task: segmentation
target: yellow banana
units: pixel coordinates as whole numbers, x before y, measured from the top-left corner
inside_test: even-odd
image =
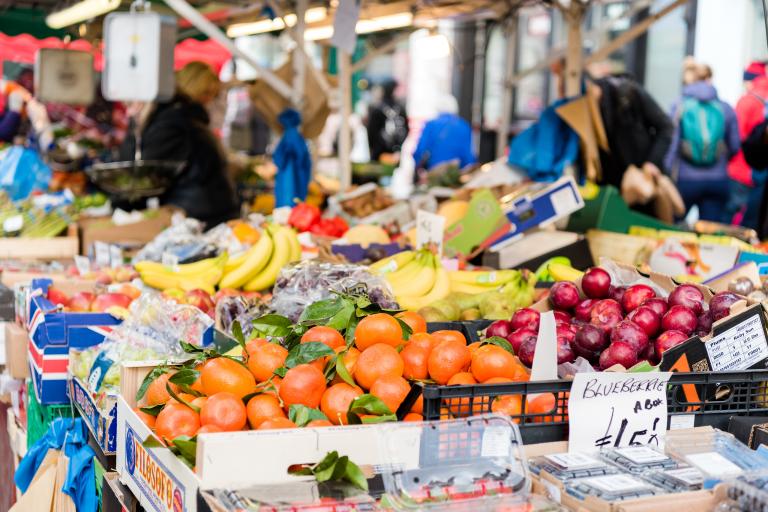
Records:
[[[264,230],[258,241],[247,251],[245,260],[241,265],[224,275],[219,283],[219,288],[239,288],[252,279],[267,265],[274,248],[273,240],[268,230]]]
[[[247,257],[248,252],[247,250],[240,253],[236,256],[229,258],[225,264],[224,269],[225,274],[230,272],[241,265]]]
[[[434,286],[435,280],[436,263],[433,255],[428,255],[422,260],[417,263],[418,269],[414,275],[408,279],[398,279],[392,274],[385,274],[385,278],[389,281],[394,291],[395,295],[414,296],[420,296],[426,294]]]
[[[264,269],[244,285],[243,289],[247,291],[263,291],[273,286],[281,269],[289,262],[291,251],[291,244],[287,233],[283,230],[277,230],[274,236],[274,249],[271,259]]]
[[[221,268],[213,268],[197,276],[177,275],[171,272],[165,271],[158,272],[152,271],[146,271],[140,274],[143,282],[151,287],[163,290],[175,288],[187,291],[195,289],[202,289],[211,294],[215,293],[215,284],[220,279],[223,269]]]
[[[398,270],[390,273],[383,274],[384,279],[394,287],[404,282],[409,282],[416,278],[421,272],[423,267],[422,258],[423,257],[419,256]]]
[[[416,311],[431,304],[447,297],[451,291],[451,285],[448,273],[444,268],[440,267],[435,272],[435,277],[434,284],[427,294],[420,296],[395,296],[401,308],[411,311]]]
[[[175,274],[192,276],[197,275],[219,265],[229,257],[226,253],[223,253],[216,257],[210,258],[187,264],[181,264],[171,267],[158,262],[148,261],[137,262],[134,266],[137,272],[156,272],[169,271]]]
[[[580,280],[584,273],[570,266],[557,263],[550,263],[548,266],[548,271],[555,281],[576,281]]]
[[[396,271],[403,268],[406,264],[410,263],[416,257],[416,253],[413,251],[404,251],[378,261],[370,265],[369,267],[372,271],[384,274]]]
[[[463,293],[474,295],[485,293],[496,290],[503,285],[490,286],[486,286],[463,283],[456,282],[454,281],[450,281],[450,287],[452,292]]]
[[[449,272],[449,277],[452,283],[462,283],[493,288],[504,284],[518,277],[520,272],[513,270],[500,270],[498,271],[453,271]]]
[[[290,243],[291,248],[290,257],[290,262],[295,262],[301,260],[302,252],[301,246],[298,237],[297,233],[293,229],[288,227],[283,227],[284,230],[288,236]]]

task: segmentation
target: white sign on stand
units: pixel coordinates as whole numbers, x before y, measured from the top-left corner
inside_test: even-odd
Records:
[[[436,255],[441,256],[443,251],[443,245],[445,221],[445,217],[432,213],[421,210],[417,211],[417,225],[416,242],[417,248],[430,247]]]
[[[576,373],[571,389],[568,406],[569,418],[569,451],[594,451],[604,447],[648,446],[663,448],[668,421],[667,402],[667,385],[672,372],[627,373],[609,372]]]
[[[357,36],[356,33],[356,27],[360,14],[360,0],[340,0],[334,16],[333,34],[331,38],[331,45],[348,54],[353,54],[355,50]]]

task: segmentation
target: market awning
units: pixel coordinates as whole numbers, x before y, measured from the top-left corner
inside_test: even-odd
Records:
[[[0,32],[0,62],[9,61],[24,64],[33,64],[38,50],[42,48],[66,48],[94,53],[95,68],[100,71],[104,68],[101,48],[94,50],[93,46],[86,40],[78,39],[67,43],[58,38],[52,37],[38,39],[28,34],[22,34],[13,37]],[[221,68],[231,57],[230,52],[214,40],[208,40],[202,41],[190,38],[182,41],[176,45],[174,68],[179,69],[188,63],[197,60],[208,63],[218,72]]]

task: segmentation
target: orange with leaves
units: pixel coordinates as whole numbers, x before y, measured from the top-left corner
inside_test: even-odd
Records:
[[[252,397],[248,402],[246,408],[246,413],[249,425],[253,429],[257,429],[265,420],[278,417],[285,418],[286,414],[281,406],[279,401],[274,395],[268,394],[259,394]]]
[[[289,419],[280,417],[277,417],[268,419],[261,423],[257,430],[261,430],[284,429],[289,428],[297,428],[297,425]]]
[[[412,334],[421,333],[427,333],[427,323],[423,316],[415,312],[411,311],[404,311],[397,314],[396,318],[402,321],[411,328]]]
[[[161,375],[152,381],[147,388],[144,399],[147,406],[152,406],[167,403],[171,398],[166,388],[166,384],[175,372],[169,372]],[[169,385],[175,394],[179,392],[179,387],[171,383]]]
[[[404,363],[402,358],[395,348],[390,345],[379,343],[371,346],[362,352],[358,358],[355,367],[355,381],[364,389],[369,389],[378,378],[387,375],[401,377],[404,369]]]
[[[467,369],[471,361],[471,357],[470,352],[464,341],[448,340],[442,342],[435,347],[430,354],[428,361],[428,372],[430,377],[438,384],[445,385],[450,379],[454,375]]]
[[[154,429],[156,420],[156,417],[150,414],[146,413],[142,411],[138,407],[133,409],[136,414],[150,429]]]
[[[241,398],[229,392],[222,392],[209,396],[206,402],[200,410],[200,421],[203,426],[208,425],[214,425],[224,431],[237,431],[241,430],[245,427],[247,419],[246,408]]]
[[[289,352],[283,347],[276,343],[264,343],[255,348],[250,352],[248,360],[248,369],[255,378],[257,382],[263,382],[269,379],[273,375],[275,370],[283,366]]]
[[[340,347],[345,347],[346,345],[344,338],[338,330],[325,326],[314,326],[303,334],[300,340],[301,343],[314,342],[319,342],[324,344],[333,350],[335,350]]]
[[[155,433],[162,439],[171,444],[173,439],[183,435],[193,437],[197,432],[201,425],[199,415],[194,411],[188,407],[180,404],[168,404],[159,413],[155,421]]]
[[[514,355],[499,346],[488,344],[478,348],[471,354],[471,371],[473,375],[478,382],[483,382],[495,377],[506,377],[514,380],[518,374],[518,363]]]
[[[226,357],[216,357],[207,361],[203,366],[200,373],[202,386],[205,395],[210,396],[220,392],[229,392],[241,398],[254,392],[256,388],[256,384],[254,376],[244,365]]]
[[[342,382],[331,386],[326,390],[321,399],[320,409],[332,423],[338,425],[347,424],[347,412],[352,401],[364,393],[361,389]]]
[[[326,389],[326,382],[323,373],[315,367],[309,364],[301,364],[288,370],[281,383],[279,389],[279,397],[283,402],[284,408],[289,409],[290,405],[299,404],[312,408],[317,408]]]
[[[396,413],[398,409],[410,391],[410,387],[408,383],[403,377],[392,375],[385,375],[378,378],[373,384],[370,389],[370,393],[382,400],[392,413]]]
[[[396,347],[403,343],[403,336],[402,329],[397,319],[385,313],[378,313],[363,318],[358,324],[355,330],[355,344],[358,349],[363,351],[372,346],[378,344],[385,344],[394,347]]]

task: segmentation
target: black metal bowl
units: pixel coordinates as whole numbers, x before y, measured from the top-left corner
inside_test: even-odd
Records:
[[[139,199],[159,196],[166,192],[184,168],[186,162],[137,160],[95,164],[86,170],[87,175],[97,186],[109,194],[117,198],[132,201]]]

